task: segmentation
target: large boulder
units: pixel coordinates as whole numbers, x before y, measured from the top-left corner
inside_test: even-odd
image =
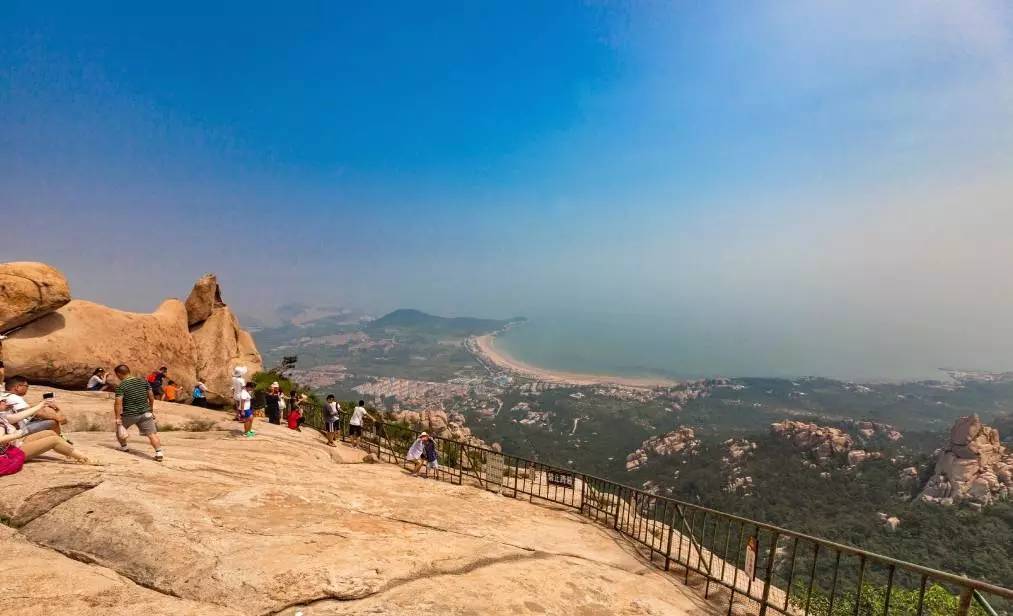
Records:
[[[226,306],[221,297],[220,288],[215,275],[210,273],[204,275],[194,286],[185,303],[188,319],[188,325],[192,327],[210,318],[215,309]]]
[[[169,368],[169,377],[188,389],[196,383],[195,347],[187,327],[187,315],[183,303],[177,300],[166,300],[151,314],[125,312],[83,300],[73,300],[58,310],[35,320],[11,335],[3,346],[9,374],[21,374],[33,381],[72,389],[84,387],[96,367],[105,367],[108,371],[121,362],[129,365],[135,374],[144,374],[163,365]]]
[[[1001,444],[998,429],[983,425],[977,414],[959,418],[950,431],[949,440],[939,454],[933,476],[927,484],[921,496],[925,501],[951,504],[966,500],[977,506],[990,504],[1008,498],[1009,488],[1004,478],[1013,479],[1009,470],[1013,462],[1013,453]]]
[[[240,327],[237,319],[229,308],[222,306],[214,309],[209,317],[191,328],[190,333],[195,349],[196,371],[199,378],[209,389],[209,401],[214,404],[229,404],[231,399],[231,379],[234,368],[238,366],[246,366],[248,376],[263,370],[262,360],[251,335]]]
[[[33,262],[0,263],[0,333],[19,327],[56,310],[71,301],[68,283],[62,273],[47,264]]]

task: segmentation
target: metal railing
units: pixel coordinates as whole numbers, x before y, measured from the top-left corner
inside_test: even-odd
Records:
[[[564,507],[611,528],[642,547],[645,557],[665,571],[680,568],[684,583],[691,584],[691,574],[698,574],[706,599],[719,590],[727,593],[725,613],[757,611],[762,616],[770,611],[793,616],[837,616],[942,615],[1007,616],[1013,613],[1013,590],[893,558],[720,511],[658,495],[595,476],[553,466],[468,443],[434,436],[439,464],[434,477],[460,485],[465,482],[513,498],[523,498]],[[406,466],[405,454],[420,432],[402,424],[368,422],[359,444],[379,460]],[[342,412],[341,439],[347,442],[349,412]],[[319,412],[312,412],[306,422],[322,430]]]

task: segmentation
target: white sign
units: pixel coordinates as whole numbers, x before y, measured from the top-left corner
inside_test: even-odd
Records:
[[[500,454],[487,452],[486,456],[485,473],[487,484],[487,489],[498,494],[501,492],[504,472],[504,457]]]
[[[751,536],[748,541],[746,546],[745,561],[745,569],[748,579],[752,579],[755,578],[755,569],[758,545],[756,537]]]

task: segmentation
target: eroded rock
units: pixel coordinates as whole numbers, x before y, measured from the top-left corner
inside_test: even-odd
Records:
[[[0,264],[0,333],[24,325],[56,310],[68,303],[71,299],[69,286],[63,274],[51,266],[36,262],[10,262]]]

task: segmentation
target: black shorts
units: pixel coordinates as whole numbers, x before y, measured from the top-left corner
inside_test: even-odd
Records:
[[[349,434],[353,436],[362,436],[362,425],[349,425]]]

